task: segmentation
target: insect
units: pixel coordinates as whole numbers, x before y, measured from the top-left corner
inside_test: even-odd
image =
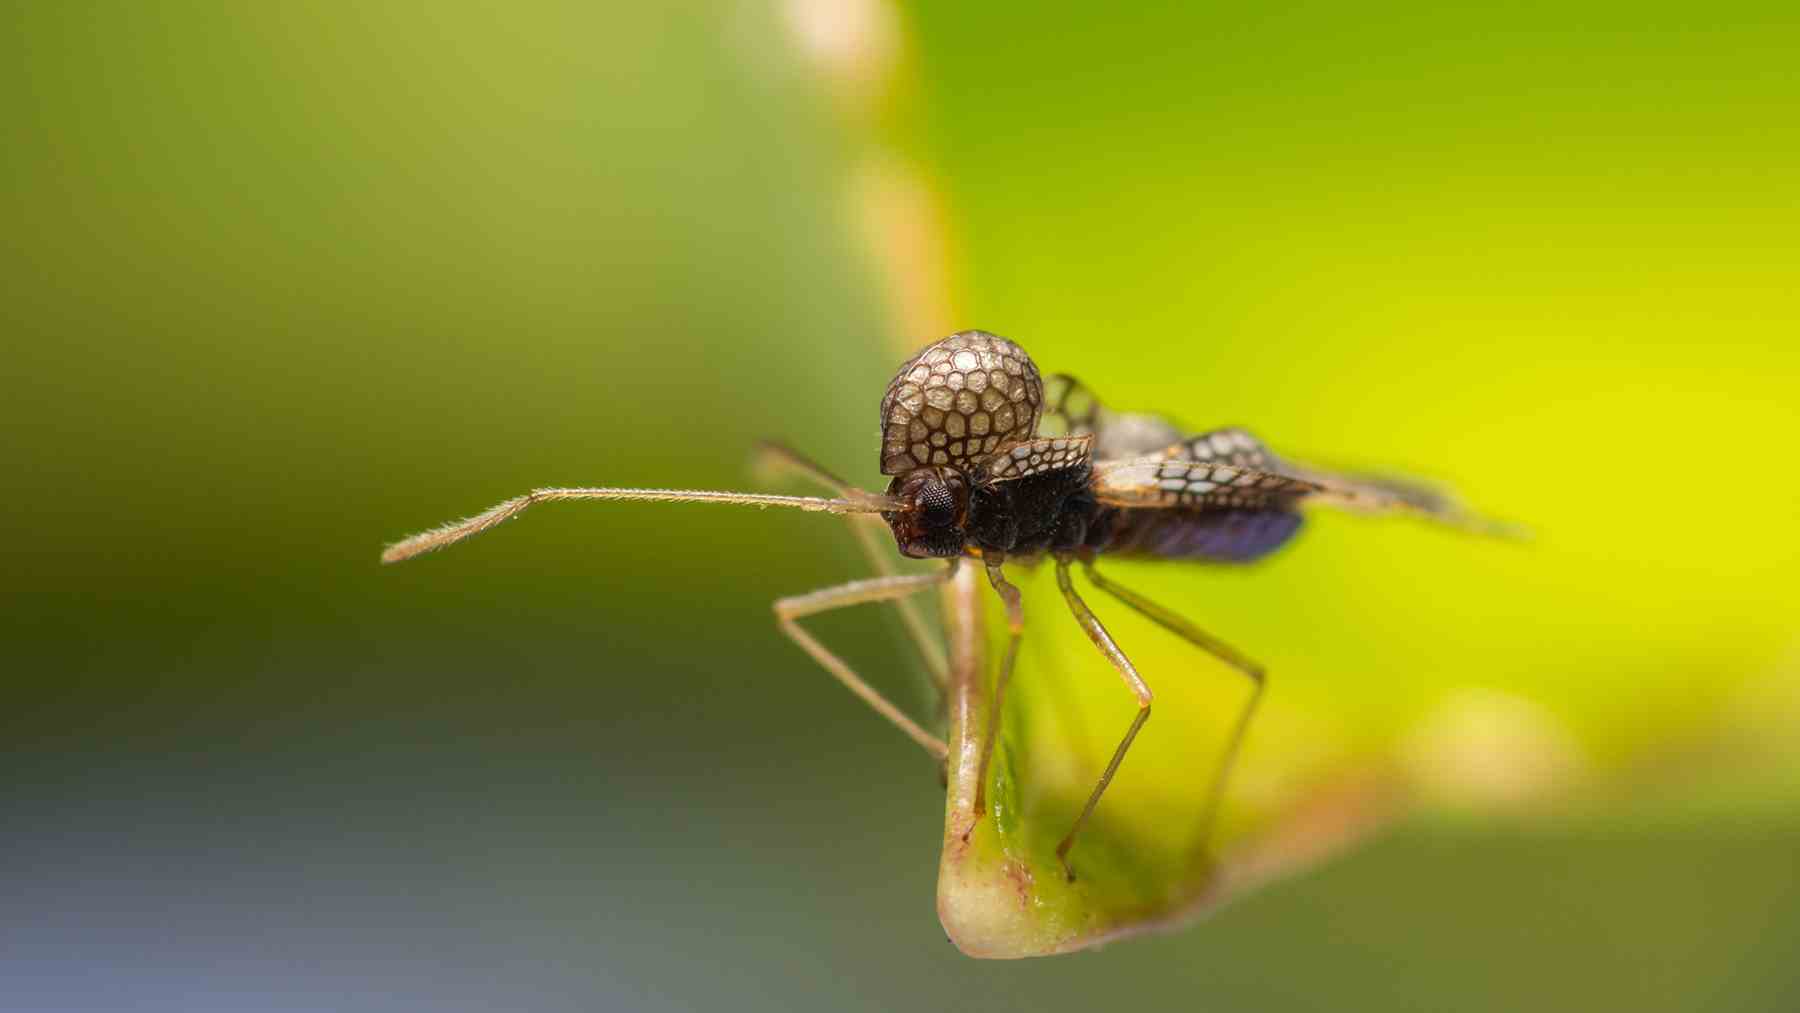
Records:
[[[1265,685],[1264,668],[1183,617],[1102,575],[1096,561],[1110,557],[1246,564],[1266,556],[1294,537],[1302,522],[1301,505],[1315,501],[1364,510],[1408,511],[1463,526],[1481,526],[1442,494],[1411,482],[1318,471],[1282,460],[1246,431],[1232,427],[1187,436],[1161,417],[1110,411],[1070,375],[1043,376],[1019,344],[983,331],[963,331],[929,345],[902,365],[881,399],[881,472],[891,480],[881,494],[857,489],[788,447],[764,445],[771,461],[834,492],[832,497],[657,489],[543,488],[391,545],[382,554],[384,564],[405,560],[484,532],[538,503],[562,500],[626,500],[782,506],[884,522],[902,557],[948,561],[934,572],[900,575],[861,525],[857,527],[880,575],[775,601],[778,627],[839,681],[941,763],[948,745],[909,717],[798,623],[803,618],[862,603],[894,602],[941,686],[948,676],[944,656],[915,607],[914,596],[950,581],[960,565],[979,565],[1005,608],[1008,640],[993,681],[993,704],[981,746],[974,814],[982,819],[1001,710],[1024,629],[1022,594],[1006,575],[1008,565],[1053,560],[1057,585],[1071,614],[1135,697],[1138,709],[1055,853],[1068,879],[1076,878],[1069,853],[1151,713],[1153,691],[1078,592],[1070,575],[1078,565],[1093,586],[1242,673],[1253,688],[1236,719],[1200,817],[1207,827]]]

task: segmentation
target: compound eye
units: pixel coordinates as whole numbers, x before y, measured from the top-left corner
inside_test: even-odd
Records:
[[[956,518],[956,504],[954,495],[945,483],[935,481],[925,484],[919,491],[917,502],[920,518],[924,526],[931,529],[940,529],[954,525]]]

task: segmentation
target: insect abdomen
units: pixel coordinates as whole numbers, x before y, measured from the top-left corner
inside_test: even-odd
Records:
[[[1102,551],[1109,555],[1226,562],[1249,562],[1262,558],[1283,545],[1297,533],[1303,519],[1299,513],[1280,509],[1225,508],[1198,512],[1158,509],[1120,509],[1111,519],[1110,534]]]

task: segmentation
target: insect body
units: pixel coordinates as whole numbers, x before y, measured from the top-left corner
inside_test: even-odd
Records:
[[[1324,488],[1282,468],[1256,440],[1241,430],[1222,430],[1171,443],[1147,455],[1093,464],[1092,451],[1106,414],[1095,406],[1078,418],[1053,408],[1067,435],[1037,435],[1045,388],[1032,364],[1012,342],[980,332],[965,332],[937,342],[903,367],[884,398],[884,472],[895,475],[887,493],[911,508],[886,514],[902,554],[917,557],[1059,553],[1102,553],[1247,562],[1276,549],[1296,531],[1301,516],[1292,509],[1299,496]],[[1053,376],[1061,405],[1080,392],[1076,380]],[[1140,427],[1140,432],[1175,434],[1173,429]],[[1004,369],[1023,363],[1016,378]]]
[[[994,680],[994,702],[982,747],[974,811],[981,819],[999,717],[1025,622],[1021,594],[1005,575],[1006,564],[1050,557],[1068,610],[1134,694],[1139,708],[1056,853],[1071,880],[1070,849],[1150,714],[1153,692],[1074,587],[1070,571],[1078,564],[1097,588],[1247,675],[1253,683],[1199,817],[1208,828],[1239,745],[1263,689],[1262,668],[1187,620],[1100,574],[1095,563],[1108,556],[1242,563],[1261,558],[1291,539],[1301,524],[1300,504],[1315,500],[1365,510],[1405,510],[1464,525],[1473,523],[1441,494],[1403,481],[1339,475],[1284,463],[1242,429],[1222,429],[1188,437],[1159,417],[1110,412],[1071,376],[1044,377],[1019,345],[989,333],[965,330],[934,343],[902,365],[881,402],[881,471],[892,479],[881,495],[856,489],[789,448],[766,446],[771,460],[834,491],[835,498],[657,489],[557,488],[535,490],[481,514],[402,540],[383,552],[386,563],[432,551],[495,526],[538,502],[568,498],[780,505],[846,515],[856,522],[886,523],[902,556],[949,561],[937,572],[900,576],[870,538],[862,539],[879,576],[776,601],[779,628],[857,695],[941,761],[947,744],[905,715],[799,624],[804,617],[855,604],[892,600],[941,684],[948,678],[942,650],[916,611],[910,596],[945,584],[965,559],[978,560],[1005,607],[1010,638]]]

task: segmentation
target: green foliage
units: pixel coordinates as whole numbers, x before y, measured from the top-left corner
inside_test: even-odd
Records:
[[[1243,847],[1335,784],[1380,783],[1445,818],[1510,809],[1604,821],[1623,798],[1662,799],[1671,813],[1784,814],[1795,801],[1796,657],[1799,472],[1781,465],[1800,430],[1792,393],[1800,374],[1800,314],[1792,297],[1792,236],[1800,232],[1793,163],[1800,132],[1769,110],[1798,100],[1791,76],[1772,74],[1792,36],[1788,12],[1745,10],[1703,32],[1635,6],[1588,10],[1579,27],[1543,11],[1420,10],[1387,19],[1351,7],[1022,10],[984,5],[915,10],[917,121],[904,137],[951,208],[962,319],[1020,340],[1046,371],[1073,371],[1116,408],[1170,413],[1194,429],[1241,423],[1290,457],[1441,479],[1482,510],[1533,529],[1528,545],[1490,541],[1396,520],[1316,514],[1293,547],[1247,571],[1139,564],[1109,571],[1267,664],[1271,687],[1230,792],[1221,850]],[[1093,603],[1157,694],[1156,708],[1075,856],[1095,869],[1083,912],[1044,907],[1044,931],[1140,905],[1146,883],[1182,898],[1204,889],[1205,865],[1182,877],[1166,856],[1190,853],[1180,834],[1242,686],[1190,648],[1101,598]],[[1032,633],[1012,695],[1002,779],[1020,806],[1007,846],[1041,861],[1130,718],[1132,700],[1068,618],[1047,578],[1025,586]]]

